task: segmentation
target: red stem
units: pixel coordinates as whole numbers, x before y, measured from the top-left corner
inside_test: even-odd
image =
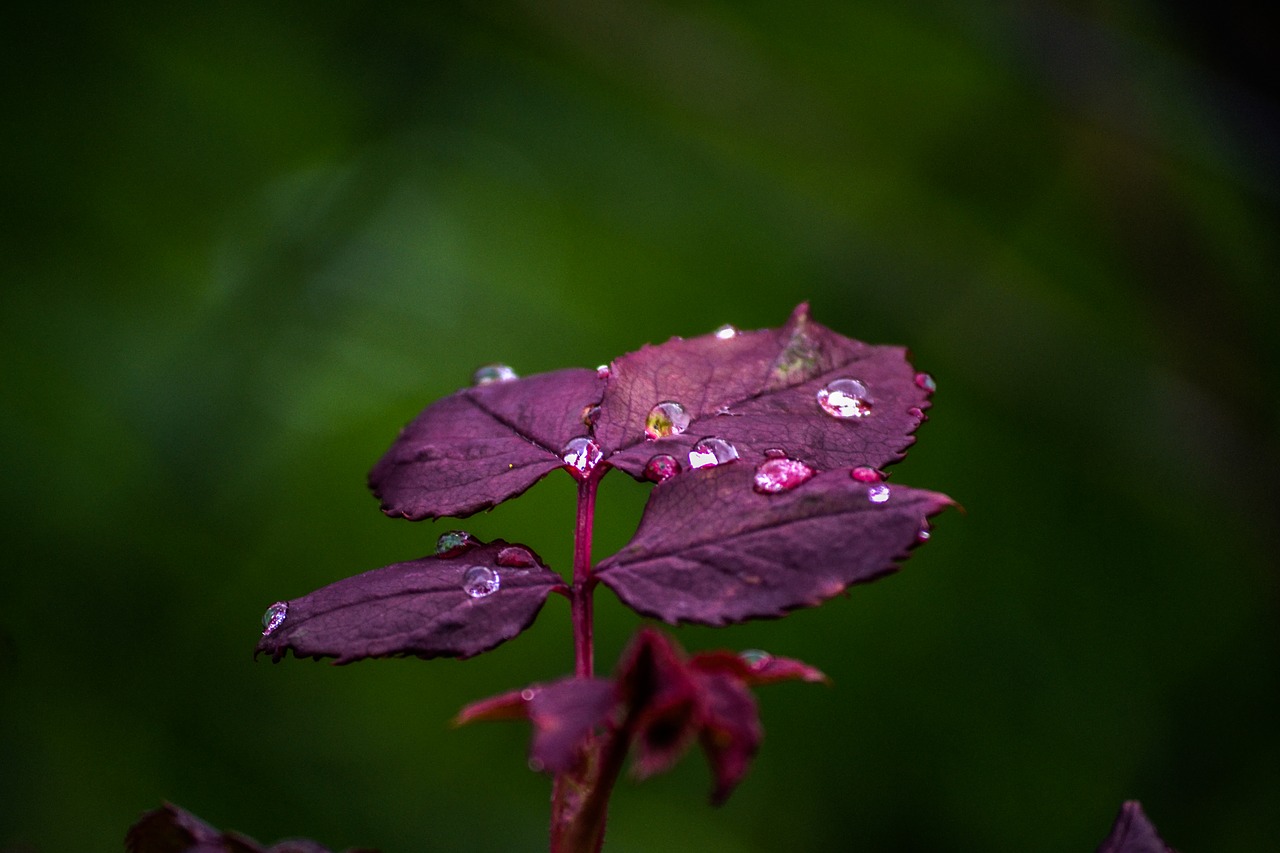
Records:
[[[575,536],[571,607],[574,637],[575,663],[575,676],[581,678],[590,678],[593,674],[593,620],[592,593],[595,583],[591,570],[591,547],[595,497],[599,475],[594,471],[578,483],[578,503]]]

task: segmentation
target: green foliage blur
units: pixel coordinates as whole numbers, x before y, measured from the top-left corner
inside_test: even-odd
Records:
[[[572,670],[567,606],[553,599],[529,633],[474,661],[379,660],[346,667],[250,659],[264,608],[350,574],[427,553],[448,523],[384,519],[363,486],[366,471],[419,408],[465,384],[476,364],[504,360],[522,373],[601,363],[645,343],[716,328],[777,326],[804,299],[819,322],[869,342],[906,344],[939,384],[930,420],[894,481],[949,492],[966,510],[946,514],[901,574],[781,621],[675,632],[690,649],[756,647],[805,659],[833,676],[832,688],[784,684],[759,693],[767,739],[750,775],[724,808],[708,807],[709,773],[695,754],[669,775],[616,790],[607,851],[1092,851],[1124,799],[1139,798],[1168,841],[1185,851],[1254,851],[1276,844],[1280,770],[1276,549],[1277,487],[1277,99],[1249,49],[1256,24],[1145,4],[638,3],[272,4],[240,2],[15,12],[3,56],[0,456],[5,564],[0,580],[0,851],[114,851],[138,814],[167,800],[265,841],[296,835],[393,852],[545,849],[549,781],[527,769],[521,725],[448,726],[463,703]],[[550,476],[523,498],[461,523],[477,535],[527,542],[561,570],[570,564],[574,491],[568,476]],[[597,557],[621,546],[635,527],[647,488],[616,474],[602,484]],[[640,620],[600,590],[598,661],[607,670]]]

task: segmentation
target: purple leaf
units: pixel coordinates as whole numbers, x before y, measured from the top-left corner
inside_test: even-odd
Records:
[[[386,514],[416,520],[449,516],[465,517],[522,493],[546,474],[564,465],[564,447],[571,439],[589,434],[582,418],[584,410],[600,402],[605,382],[594,370],[569,369],[466,388],[429,406],[405,428],[370,474],[369,484]]]
[[[726,673],[734,676],[750,686],[756,686],[790,680],[800,680],[812,683],[829,683],[830,679],[818,669],[795,659],[774,656],[758,651],[740,654],[724,651],[695,653],[690,660],[690,666],[706,673]]]
[[[887,484],[858,482],[845,470],[827,471],[788,491],[765,495],[753,490],[753,465],[736,462],[683,474],[654,488],[638,529],[628,545],[599,564],[597,576],[634,610],[673,623],[720,625],[756,618],[780,617],[793,608],[816,605],[854,585],[891,573],[917,543],[926,519],[950,505],[950,499],[938,493]]]
[[[279,842],[269,848],[250,838],[234,832],[221,832],[180,807],[166,803],[162,807],[146,813],[129,829],[125,839],[125,849],[131,853],[329,853],[329,849],[309,839],[291,839]],[[346,853],[378,853],[370,849],[351,849]]]
[[[1098,849],[1096,853],[1174,853],[1173,848],[1167,846],[1158,835],[1155,828],[1144,813],[1138,801],[1127,801],[1122,806],[1109,835]]]
[[[857,466],[881,467],[901,459],[929,405],[929,383],[918,381],[903,348],[869,345],[843,336],[808,319],[808,305],[798,305],[785,327],[722,337],[712,334],[686,340],[676,339],[620,357],[612,363],[594,433],[610,465],[641,479],[654,455],[671,455],[686,469],[691,448],[702,437],[714,436],[729,442],[743,459],[760,461],[768,450],[779,450],[818,469]],[[646,420],[655,404],[677,403],[689,422],[679,421],[671,434],[653,440],[646,433]],[[819,393],[832,386],[840,393],[825,395],[826,409],[819,401]]]
[[[700,742],[712,768],[715,784],[711,798],[713,805],[722,804],[746,773],[763,737],[763,731],[758,719],[758,712],[754,698],[743,682],[726,674],[702,674],[698,678],[702,700]]]
[[[546,568],[528,548],[521,551],[533,558],[518,561],[529,565],[511,566],[511,559],[498,557],[509,544],[497,541],[388,566],[345,579],[298,598],[272,606],[285,617],[267,630],[257,646],[256,653],[270,653],[276,662],[291,649],[297,657],[335,657],[339,665],[370,657],[415,655],[424,658],[443,656],[469,657],[490,649],[520,633],[532,623],[549,593],[566,589],[558,575]]]

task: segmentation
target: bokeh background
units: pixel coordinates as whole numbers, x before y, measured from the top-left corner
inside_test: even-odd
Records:
[[[819,322],[869,342],[906,344],[939,384],[930,421],[894,481],[946,491],[961,502],[899,575],[781,621],[677,632],[689,648],[759,648],[807,659],[834,677],[831,688],[782,684],[760,693],[767,738],[750,776],[724,808],[709,808],[706,764],[692,754],[672,774],[616,791],[609,851],[1089,851],[1103,838],[1122,799],[1140,798],[1168,841],[1188,852],[1275,849],[1280,788],[1277,650],[1277,106],[1272,45],[1242,4],[681,3],[552,1],[509,4],[240,3],[11,12],[4,52],[0,325],[3,371],[0,621],[0,849],[25,853],[114,850],[138,814],[167,800],[266,841],[295,834],[393,852],[545,849],[548,780],[526,769],[523,725],[448,726],[463,703],[571,669],[567,606],[553,599],[529,633],[475,661],[375,661],[348,666],[251,660],[264,607],[350,574],[426,553],[450,522],[413,524],[380,516],[363,477],[406,420],[495,359],[526,373],[602,362],[644,344],[719,326],[776,327],[804,299]],[[557,567],[569,565],[574,492],[568,476],[551,476],[524,497],[464,523],[475,535],[526,541]],[[634,529],[647,489],[617,474],[602,486],[597,557],[617,549]],[[600,591],[598,660],[609,668],[639,620]]]

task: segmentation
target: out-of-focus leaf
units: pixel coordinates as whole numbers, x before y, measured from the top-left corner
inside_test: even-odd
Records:
[[[529,548],[518,566],[504,565],[513,561],[500,555],[511,545],[500,540],[379,568],[335,583],[283,604],[285,618],[266,632],[257,645],[257,653],[268,653],[277,661],[291,649],[297,657],[334,657],[339,665],[370,657],[414,655],[425,658],[444,656],[469,657],[488,650],[519,634],[532,623],[550,592],[564,588],[560,577],[545,567]]]
[[[409,424],[370,473],[369,484],[386,514],[415,520],[448,516],[464,517],[521,494],[546,474],[564,465],[563,452],[569,440],[589,434],[581,414],[600,401],[605,381],[592,369],[568,369],[467,388],[430,405]]]
[[[765,495],[753,490],[753,467],[741,461],[681,475],[654,488],[638,530],[626,547],[600,563],[597,576],[636,611],[668,621],[716,625],[782,615],[794,608],[819,604],[856,583],[867,582],[893,571],[917,543],[925,521],[952,503],[945,495],[901,486],[858,482],[845,470],[827,471],[788,491]]]
[[[124,848],[131,853],[330,853],[329,848],[308,839],[287,839],[267,847],[240,833],[219,831],[180,807],[166,803],[161,807],[146,813],[127,831]],[[353,849],[345,853],[378,853],[370,848]]]
[[[1096,853],[1177,853],[1171,847],[1167,846],[1159,836],[1154,826],[1146,816],[1139,801],[1126,801],[1122,806],[1109,835],[1098,849]]]
[[[751,686],[775,683],[790,680],[798,680],[814,683],[829,683],[829,678],[819,670],[799,660],[783,657],[777,657],[761,652],[755,652],[749,656],[723,651],[696,653],[690,660],[690,666],[706,673],[729,673]]]

